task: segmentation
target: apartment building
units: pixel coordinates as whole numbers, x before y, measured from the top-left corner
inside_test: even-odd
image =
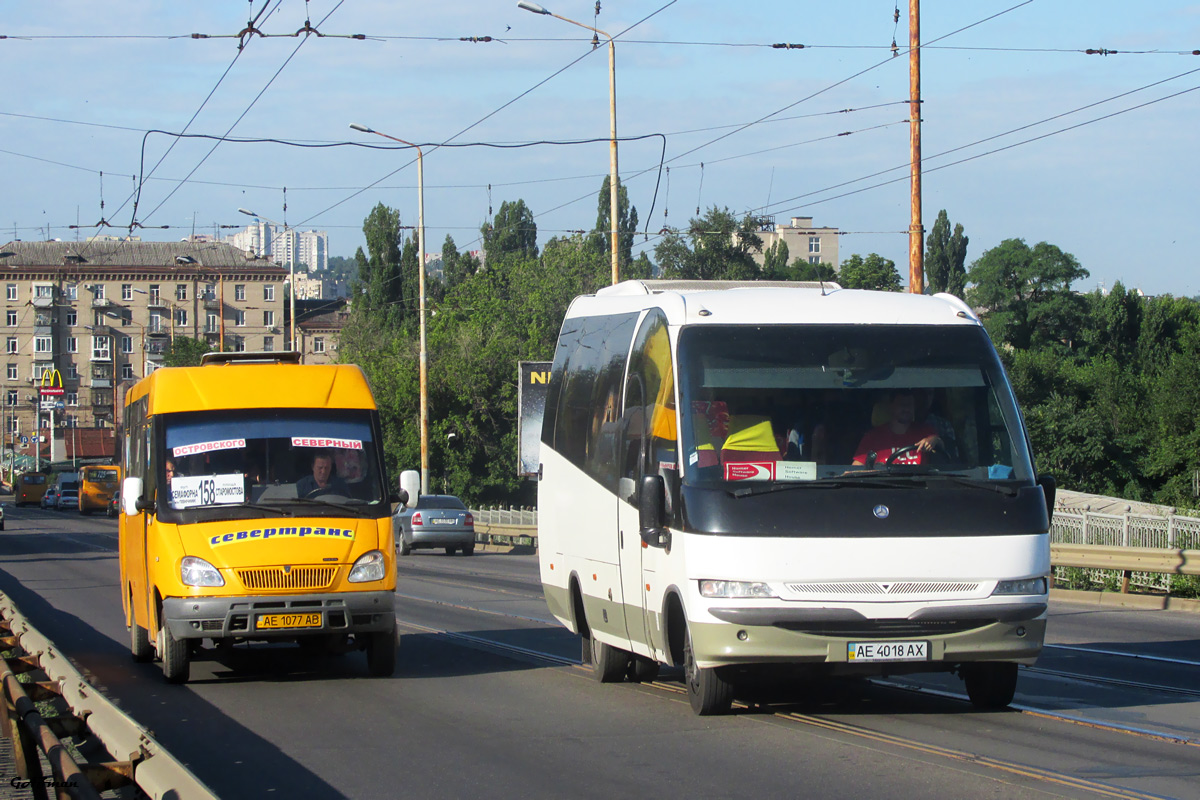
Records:
[[[254,253],[263,258],[269,258],[284,266],[296,269],[305,268],[313,273],[328,269],[329,246],[328,235],[325,231],[300,231],[259,220],[239,231],[224,238],[225,242],[237,248]]]
[[[0,284],[4,291],[4,358],[2,430],[7,444],[16,436],[47,432],[53,407],[56,427],[108,427],[119,423],[123,389],[161,365],[173,337],[184,336],[206,340],[216,349],[271,351],[286,349],[285,308],[287,269],[221,242],[160,243],[123,241],[17,242],[0,245]],[[64,393],[56,399],[39,397],[44,374],[60,373]]]
[[[755,253],[754,258],[760,266],[764,260],[764,253],[778,241],[783,240],[788,247],[789,263],[795,263],[798,259],[813,264],[828,263],[836,270],[840,269],[838,249],[839,229],[835,227],[826,227],[814,226],[812,217],[792,217],[789,225],[778,225],[771,223],[758,232],[763,242],[763,253]]]

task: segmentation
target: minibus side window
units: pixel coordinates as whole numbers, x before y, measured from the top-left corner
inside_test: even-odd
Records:
[[[636,481],[642,474],[658,474],[660,469],[677,470],[675,389],[671,350],[665,316],[657,309],[648,314],[636,339],[630,358],[624,397],[624,412],[622,418],[623,439],[622,476]]]

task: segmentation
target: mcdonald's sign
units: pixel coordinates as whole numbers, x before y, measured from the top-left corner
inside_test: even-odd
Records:
[[[41,378],[41,384],[39,394],[42,396],[56,396],[64,394],[63,382],[61,372],[55,368],[43,372]]]

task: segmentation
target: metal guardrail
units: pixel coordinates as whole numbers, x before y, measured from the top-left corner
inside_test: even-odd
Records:
[[[1121,593],[1127,593],[1134,575],[1140,573],[1164,576],[1175,575],[1200,575],[1200,550],[1178,550],[1174,549],[1051,543],[1051,564],[1056,567],[1071,567],[1095,570],[1115,571],[1121,573]]]
[[[98,798],[97,792],[135,784],[145,796],[159,800],[217,800],[216,796],[177,760],[162,748],[151,735],[88,683],[51,641],[31,626],[7,596],[0,594],[0,649],[23,652],[0,661],[0,677],[3,683],[3,731],[13,742],[19,777],[27,782],[35,798],[48,798],[47,788],[53,788],[57,798]],[[113,761],[77,763],[63,737],[75,745],[98,741]],[[15,675],[19,672],[44,674],[46,681],[22,682]],[[49,780],[43,774],[38,748],[45,754],[54,774]],[[57,709],[54,717],[43,717],[36,702],[47,702]]]

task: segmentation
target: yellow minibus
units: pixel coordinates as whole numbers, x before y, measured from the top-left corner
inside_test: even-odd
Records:
[[[14,503],[18,506],[29,504],[39,504],[49,485],[48,477],[45,473],[35,472],[27,472],[17,477],[16,482]]]
[[[121,475],[119,467],[112,465],[87,465],[79,468],[79,512],[85,516],[94,511],[106,511],[113,496],[119,488]]]
[[[291,640],[318,650],[365,649],[370,674],[383,677],[394,672],[396,645],[394,546],[390,513],[395,494],[389,491],[381,454],[382,439],[376,405],[361,369],[351,365],[300,365],[298,353],[208,353],[199,367],[161,368],[135,384],[126,395],[120,522],[120,583],[133,658],[145,662],[157,654],[168,682],[187,682],[191,662],[206,641],[216,646],[246,641]],[[353,459],[357,468],[339,476],[337,466]]]

